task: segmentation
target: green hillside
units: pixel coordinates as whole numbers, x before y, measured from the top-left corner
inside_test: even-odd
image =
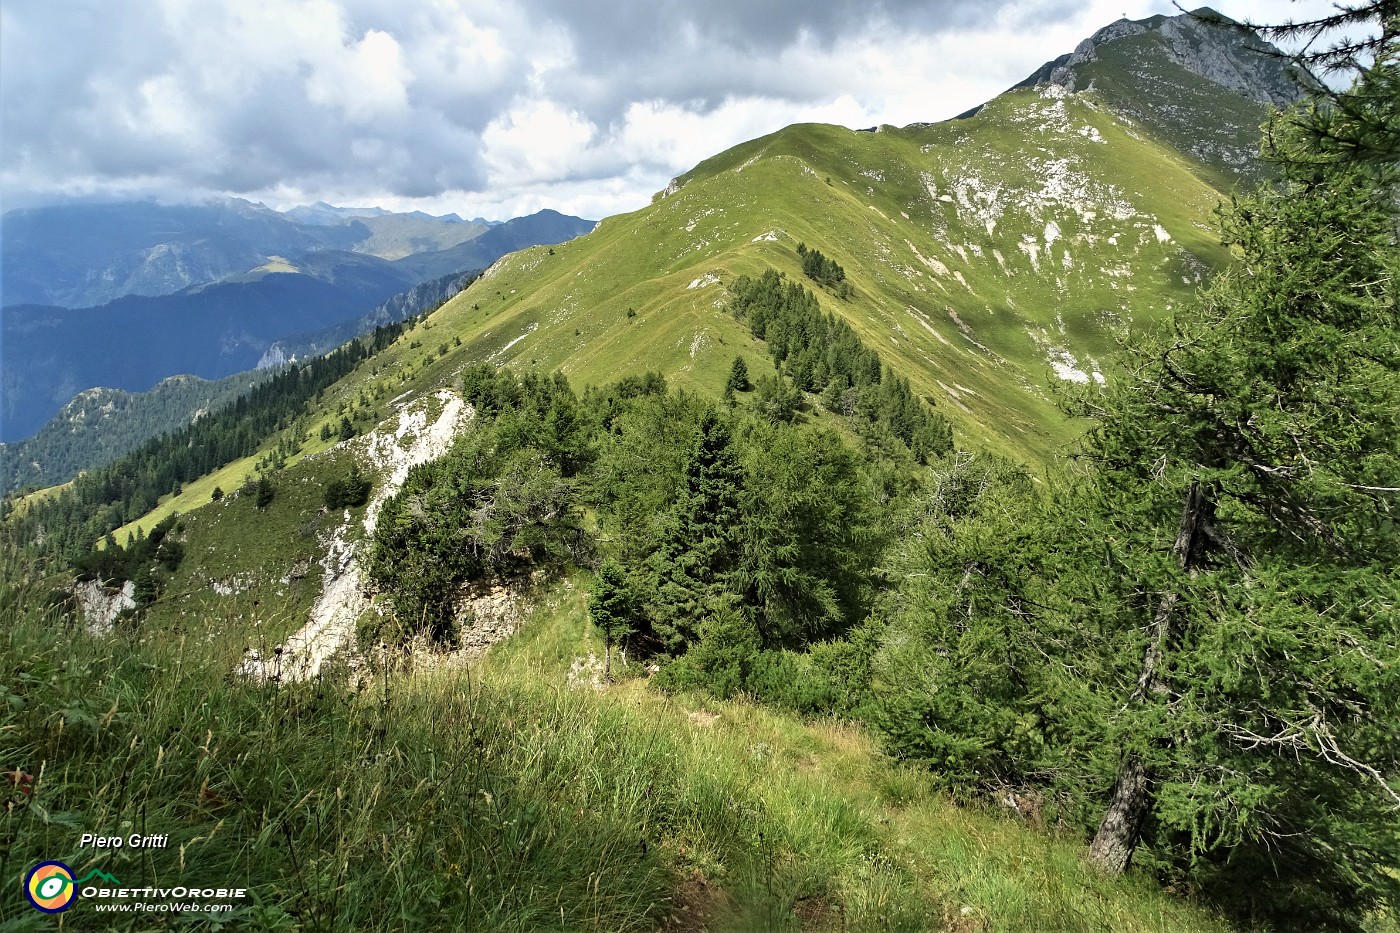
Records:
[[[558,248],[527,250],[506,258],[433,317],[433,323],[463,338],[462,357],[562,370],[581,385],[655,367],[681,382],[716,394],[734,354],[759,355],[750,337],[726,312],[726,284],[771,266],[800,279],[799,241],[820,250],[846,268],[855,295],[844,301],[824,292],[822,304],[848,322],[956,424],[960,441],[1037,463],[1055,452],[1074,432],[1055,410],[1051,389],[1059,380],[1099,378],[1117,339],[1135,325],[1150,325],[1195,287],[1222,256],[1210,219],[1219,196],[1181,156],[1137,131],[1084,95],[1070,97],[1054,88],[1018,90],[999,98],[969,120],[871,133],[817,125],[797,125],[729,150],[695,167],[644,210],[607,219],[595,233]]]
[[[588,236],[508,254],[442,306],[288,368],[247,399],[63,488],[7,500],[0,554],[1,734],[9,737],[6,861],[54,860],[138,883],[246,882],[249,894],[214,928],[556,930],[1340,931],[1394,933],[1400,727],[1393,502],[1398,464],[1394,213],[1374,177],[1340,163],[1223,213],[1236,255],[1222,245],[1216,205],[1255,170],[1239,157],[1265,107],[1202,76],[1188,31],[1163,44],[1157,19],[1116,24],[1047,69],[1074,68],[1072,87],[1033,77],[962,119],[899,129],[795,125],[707,158],[635,212],[606,219]],[[78,833],[147,825],[176,844],[151,852],[84,850]],[[1060,390],[1079,386],[1096,427],[1065,415]],[[81,903],[64,921],[82,930],[110,918]]]
[[[1056,406],[1055,389],[1068,383],[1112,378],[1111,356],[1120,341],[1162,322],[1225,258],[1213,217],[1235,165],[1184,151],[1197,124],[1235,142],[1255,136],[1266,111],[1259,103],[1214,85],[1155,51],[1158,34],[1149,32],[1107,42],[1081,70],[1092,89],[1072,94],[1053,84],[1014,88],[962,120],[866,132],[821,125],[795,125],[716,155],[678,178],[645,209],[605,219],[594,232],[559,246],[527,249],[503,258],[474,284],[329,396],[336,408],[362,396],[376,403],[449,385],[461,367],[481,361],[565,372],[578,387],[653,369],[679,385],[718,395],[734,356],[744,356],[755,376],[772,370],[764,348],[729,313],[728,284],[772,267],[805,284],[796,247],[804,242],[842,265],[854,290],[847,299],[817,288],[823,308],[841,317],[953,425],[958,446],[998,452],[1031,465],[1048,463],[1078,432]],[[1149,117],[1161,108],[1134,106],[1133,88],[1150,98],[1178,85],[1189,91],[1191,120],[1135,122],[1126,111]],[[204,505],[213,486],[253,472],[254,458],[169,500],[143,524]],[[341,412],[322,406],[305,419],[311,436]],[[382,404],[358,407],[361,416],[384,416]]]
[[[591,648],[579,589],[563,587],[533,615],[517,643],[466,678],[455,672],[395,674],[358,693],[326,688],[324,683],[248,686],[229,683],[239,651],[198,637],[64,635],[38,607],[33,587],[0,590],[5,659],[27,672],[6,688],[0,719],[22,772],[7,817],[7,877],[40,859],[62,859],[82,876],[98,869],[128,885],[236,885],[248,891],[212,928],[265,931],[452,929],[590,931],[980,931],[1112,929],[1129,933],[1229,933],[1229,925],[1142,882],[1104,879],[1082,860],[1077,842],[1000,815],[959,808],[922,773],[884,759],[861,729],[835,721],[807,723],[747,702],[658,695],[635,680],[604,693],[568,687],[568,656]],[[129,824],[169,834],[168,848],[80,850],[79,831],[121,830]],[[166,929],[149,916],[104,914],[81,902],[63,917],[63,930]],[[12,880],[0,917],[6,929],[41,930],[55,925],[24,905]],[[248,623],[239,606],[200,619],[213,631]]]

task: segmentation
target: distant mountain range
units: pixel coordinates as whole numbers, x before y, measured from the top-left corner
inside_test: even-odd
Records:
[[[105,387],[82,390],[33,435],[14,443],[0,443],[0,489],[40,488],[67,482],[81,471],[103,466],[149,439],[184,427],[199,415],[218,410],[284,366],[328,352],[358,336],[439,306],[472,282],[476,272],[464,272],[428,281],[395,295],[365,315],[315,331],[287,336],[272,343],[259,359],[255,370],[242,371],[214,382],[191,375],[170,376],[143,393]]]
[[[1226,257],[1211,221],[1222,194],[1267,172],[1254,153],[1267,106],[1297,99],[1303,91],[1286,65],[1255,39],[1190,15],[1113,23],[965,118],[867,133],[817,125],[796,125],[715,155],[678,178],[645,209],[605,221],[594,233],[550,254],[540,248],[508,258],[436,316],[464,342],[451,356],[563,369],[578,381],[602,381],[653,368],[689,388],[718,392],[735,354],[750,356],[751,368],[769,365],[743,325],[724,312],[725,284],[772,267],[802,281],[795,246],[802,241],[844,265],[853,293],[843,300],[822,294],[823,307],[850,323],[954,423],[962,439],[1024,459],[1045,458],[1073,435],[1048,391],[1050,382],[1112,378],[1106,361],[1127,328],[1158,322]],[[314,205],[284,214],[235,203],[229,227],[257,226],[320,246],[272,263],[198,292],[118,306],[207,367],[156,372],[118,355],[163,351],[108,329],[102,308],[79,312],[18,308],[4,346],[4,437],[23,437],[77,392],[98,384],[143,389],[178,370],[213,377],[309,352],[405,286],[484,266],[529,244],[561,243],[594,225],[548,212],[500,225]],[[392,259],[360,253],[368,243],[386,254],[422,227],[444,242],[478,224],[479,233],[453,244]],[[336,290],[352,281],[369,302],[330,322],[331,308],[350,309]],[[69,372],[60,361],[77,350],[87,369]],[[25,398],[48,413],[23,421]]]
[[[240,373],[214,382],[183,374],[165,379],[148,392],[134,393],[112,388],[94,388],[79,393],[34,435],[14,445],[0,444],[0,482],[5,490],[55,485],[67,481],[81,471],[106,464],[153,437],[178,430],[200,416],[227,406],[275,371]]]
[[[12,442],[30,436],[76,394],[100,386],[141,393],[171,375],[188,373],[212,380],[255,367],[279,340],[318,334],[367,316],[392,298],[428,282],[485,268],[510,251],[531,245],[560,243],[593,229],[593,222],[548,211],[499,223],[349,209],[315,205],[301,212],[301,219],[235,200],[195,207],[164,207],[147,203],[12,211],[4,216],[4,307],[0,324],[0,441]],[[118,296],[92,307],[70,307],[63,300],[101,294]]]
[[[416,253],[445,250],[482,235],[496,225],[480,219],[464,223],[456,214],[436,218],[421,212],[395,213],[378,208],[338,208],[321,202],[280,212],[240,199],[217,199],[194,205],[163,205],[150,201],[98,204],[71,204],[9,211],[3,215],[3,252],[0,256],[2,305],[39,304],[73,308],[97,306],[128,295],[160,296],[259,268],[276,257],[296,257],[318,250],[348,251],[394,261]]]

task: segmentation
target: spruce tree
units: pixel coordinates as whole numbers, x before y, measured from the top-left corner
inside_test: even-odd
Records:
[[[658,548],[649,557],[647,567],[651,594],[647,607],[652,629],[662,651],[675,655],[683,653],[698,636],[702,620],[735,602],[726,585],[739,560],[741,551],[740,498],[744,473],[731,443],[729,428],[714,410],[708,410],[703,414],[685,469],[684,488],[660,521]]]
[[[1076,633],[1059,611],[1052,557],[1061,544],[1051,530],[1057,520],[1040,499],[1030,476],[1017,466],[986,456],[959,455],[930,473],[927,489],[913,510],[912,534],[903,537],[883,560],[901,586],[883,608],[890,621],[874,664],[873,695],[866,712],[894,755],[927,763],[943,783],[962,792],[1027,784],[1038,771],[1055,771],[1053,733],[1062,708],[1075,706],[1074,685],[1063,676],[1065,664],[1082,664],[1083,657],[1057,658],[1060,652],[1072,653]]]
[[[747,364],[742,356],[736,356],[733,361],[728,379],[726,383],[726,391],[734,392],[747,391],[751,388]]]
[[[611,680],[611,657],[613,648],[633,633],[636,613],[635,601],[622,566],[614,560],[605,560],[599,570],[596,585],[589,601],[589,609],[592,620],[604,637],[605,657],[605,678]]]

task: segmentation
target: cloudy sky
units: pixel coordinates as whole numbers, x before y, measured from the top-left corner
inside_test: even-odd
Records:
[[[1167,0],[461,0],[5,0],[0,5],[0,199],[6,209],[75,197],[155,197],[174,201],[228,193],[282,208],[312,201],[505,219],[546,207],[593,218],[641,207],[675,175],[728,146],[803,120],[859,127],[944,119],[988,99],[1114,19],[1177,12]],[[1325,0],[1217,0],[1213,6],[1230,16],[1266,21],[1326,12]]]

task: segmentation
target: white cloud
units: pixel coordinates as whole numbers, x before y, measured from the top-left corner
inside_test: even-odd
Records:
[[[371,29],[359,41],[314,70],[307,80],[307,97],[314,104],[337,107],[350,120],[363,123],[402,112],[406,109],[408,84],[412,82],[414,76],[404,68],[399,43],[387,33]]]
[[[1114,19],[1177,12],[1166,0],[773,0],[229,0],[136,0],[121,4],[9,0],[0,11],[0,194],[7,206],[78,194],[193,196],[222,192],[282,204],[308,200],[506,217],[546,206],[594,217],[643,205],[669,178],[731,145],[803,120],[858,126],[942,120],[986,100]],[[1306,0],[1280,10],[1275,0],[1219,0],[1221,11],[1237,18],[1304,18],[1331,10],[1326,0]]]
[[[567,110],[549,100],[535,99],[517,103],[507,112],[493,120],[482,133],[483,152],[491,186],[508,188],[523,183],[558,181],[575,175],[597,133],[595,125],[576,111]]]

